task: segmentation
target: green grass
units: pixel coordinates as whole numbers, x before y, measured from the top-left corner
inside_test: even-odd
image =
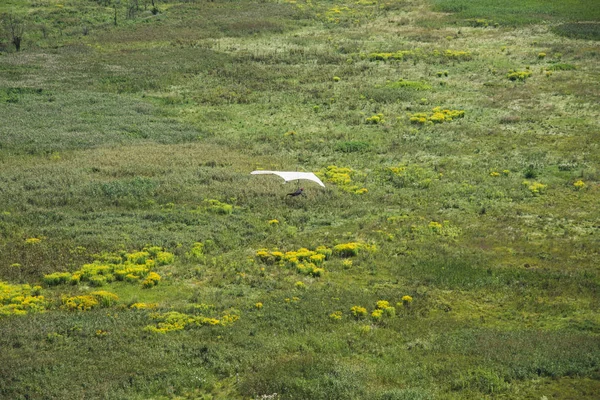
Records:
[[[600,18],[593,2],[378,1],[343,2],[164,1],[153,14],[149,0],[128,16],[126,1],[117,6],[117,25],[110,1],[12,1],[0,7],[28,20],[21,51],[16,53],[5,34],[0,45],[0,282],[43,286],[24,290],[44,296],[46,312],[16,315],[5,302],[27,307],[25,296],[0,297],[0,398],[238,399],[369,399],[596,398],[600,388],[598,234],[600,165],[598,103],[599,51],[594,30]],[[48,286],[43,275],[59,272],[71,274],[97,259],[107,260],[154,245],[174,254],[174,262],[152,269],[162,277],[157,286],[145,288],[135,279],[102,283],[103,279]],[[312,275],[290,262],[262,261],[257,252],[289,252],[354,242],[375,246],[376,250],[331,254]],[[303,182],[307,197],[287,197],[297,187],[274,176],[250,176],[256,168],[320,172],[327,188]],[[85,311],[67,311],[66,298],[89,295],[99,289],[118,295],[117,304]],[[153,331],[169,311],[188,322],[185,328],[160,334]],[[235,322],[200,326],[188,321],[201,317],[225,320],[224,315],[240,316]],[[438,123],[434,110],[463,110],[464,117]],[[371,316],[380,300],[386,300],[395,311]],[[410,123],[414,114],[425,114],[431,122]],[[527,79],[510,81],[513,71],[527,72]],[[365,317],[351,315],[354,305],[367,309]]]

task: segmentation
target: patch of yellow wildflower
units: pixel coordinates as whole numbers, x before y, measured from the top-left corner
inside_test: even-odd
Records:
[[[143,251],[130,253],[124,253],[119,256],[115,255],[104,255],[93,263],[83,265],[81,269],[72,273],[66,272],[56,272],[51,274],[45,275],[43,279],[46,284],[52,286],[69,283],[75,285],[81,282],[86,282],[93,286],[103,286],[114,281],[123,281],[131,283],[136,283],[143,279],[142,284],[145,287],[151,287],[156,285],[161,278],[158,274],[152,271],[156,265],[166,265],[174,262],[174,254],[164,251],[159,247],[155,246],[147,248]]]
[[[38,286],[31,287],[29,284],[17,285],[13,285],[6,282],[0,281],[0,317],[10,315],[24,315],[28,313],[42,312],[46,310],[47,303],[44,297],[40,294],[42,288]]]
[[[351,18],[355,15],[355,11],[347,6],[338,7],[340,6],[335,6],[328,9],[325,13],[325,18],[327,22],[334,23],[338,23],[343,22]]]
[[[527,180],[526,180],[522,182],[522,185],[527,187],[530,192],[534,195],[537,195],[545,193],[545,191],[547,187],[548,186],[539,182],[531,182]]]
[[[41,239],[39,238],[27,238],[25,241],[26,244],[37,244],[41,242]]]
[[[158,285],[158,283],[161,279],[161,276],[155,272],[150,272],[146,277],[142,283],[142,287],[145,288],[150,288],[154,286]]]
[[[368,117],[365,119],[365,123],[367,124],[371,124],[376,125],[385,122],[384,117],[384,116],[381,112],[370,117]]]
[[[409,50],[399,50],[395,52],[388,52],[370,53],[367,58],[371,61],[386,61],[390,60],[397,61],[401,61],[415,55],[415,51]]]
[[[255,308],[259,310],[263,308],[263,303],[259,302],[258,301],[255,305]]]
[[[279,221],[277,219],[273,219],[268,221],[268,224],[272,226],[275,226],[279,224]]]
[[[574,189],[580,190],[586,187],[586,183],[581,180],[579,180],[575,182],[574,181],[573,186],[576,188]]]
[[[436,50],[425,52],[418,48],[413,50],[399,50],[395,52],[375,52],[362,57],[372,61],[400,61],[413,58],[422,59],[433,58],[451,61],[468,61],[472,59],[472,55],[469,51],[453,50],[448,49],[444,51]]]
[[[512,81],[521,81],[523,82],[532,75],[531,71],[527,70],[525,71],[521,71],[509,70],[508,75],[507,73],[507,78]]]
[[[220,201],[215,199],[204,199],[204,207],[209,211],[216,214],[227,215],[232,214],[235,206]]]
[[[367,310],[365,307],[357,306],[353,306],[350,310],[351,314],[357,319],[364,318],[367,314]]]
[[[150,315],[151,319],[155,321],[155,325],[149,325],[145,327],[145,330],[152,332],[164,334],[169,332],[206,326],[227,326],[233,323],[239,319],[239,315],[235,313],[227,312],[220,319],[198,315],[191,315],[175,311],[170,311],[165,313],[154,313]]]
[[[443,175],[430,168],[425,168],[418,165],[399,165],[397,166],[387,167],[382,170],[382,175],[395,186],[399,188],[412,187],[423,189],[429,188],[433,182],[440,180]]]
[[[158,307],[158,304],[156,303],[135,303],[131,305],[130,304],[129,308],[135,310],[149,310],[154,309]]]
[[[449,221],[438,222],[436,221],[431,221],[428,225],[429,232],[435,235],[443,236],[451,238],[455,238],[459,236],[463,231],[458,227],[452,226]]]
[[[332,165],[315,173],[319,178],[327,182],[333,183],[341,189],[346,192],[357,194],[363,194],[367,192],[366,188],[361,188],[353,183],[352,178],[356,176],[358,173],[350,168],[339,167]]]
[[[61,299],[63,307],[64,308],[70,311],[87,311],[96,308],[106,308],[113,304],[118,300],[118,296],[116,294],[105,291],[98,291],[85,295],[75,296],[71,297],[63,295]]]
[[[351,242],[347,243],[339,244],[333,247],[333,253],[341,257],[352,257],[357,255],[362,252],[372,252],[376,251],[376,245],[370,245],[365,243],[357,242]]]
[[[337,322],[338,321],[342,320],[343,316],[343,315],[342,311],[335,311],[329,315],[330,320]]]
[[[417,113],[410,115],[409,121],[413,124],[419,124],[423,125],[428,123],[433,124],[437,124],[446,122],[450,122],[456,119],[463,118],[465,113],[465,110],[457,110],[443,109],[440,107],[436,107],[432,109],[432,114],[424,113]]]
[[[449,60],[458,61],[468,61],[472,59],[472,57],[471,53],[467,51],[451,50],[448,49],[441,53],[436,50],[433,52],[435,57],[436,56],[441,56]]]

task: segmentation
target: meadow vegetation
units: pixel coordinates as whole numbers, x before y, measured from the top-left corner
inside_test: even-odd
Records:
[[[597,399],[600,392],[600,111],[600,10],[595,1],[484,0],[213,0],[5,0],[0,11],[0,399],[459,399],[510,398]],[[304,183],[306,197],[291,198],[284,195],[296,188],[274,177],[249,175],[258,169],[314,171],[328,187]],[[23,25],[17,52],[9,21]]]

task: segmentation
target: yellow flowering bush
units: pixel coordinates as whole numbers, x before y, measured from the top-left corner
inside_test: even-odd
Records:
[[[443,225],[440,223],[435,221],[431,221],[428,226],[434,232],[441,232]]]
[[[334,321],[338,321],[342,320],[343,316],[343,315],[342,311],[335,311],[329,315],[330,320]]]
[[[164,313],[154,313],[150,315],[151,319],[155,321],[155,324],[146,326],[145,330],[156,333],[164,334],[169,332],[205,326],[227,326],[234,323],[239,319],[239,315],[231,311],[229,312],[225,312],[221,318],[221,319],[199,315],[191,315],[175,311],[171,311]]]
[[[32,287],[27,284],[19,285],[15,285],[0,281],[0,317],[10,315],[23,315],[29,313],[42,312],[46,310],[47,303],[45,299],[41,294],[41,286],[36,286]]]
[[[530,192],[534,195],[538,195],[544,193],[547,187],[548,186],[539,182],[533,182],[526,180],[522,182],[523,185],[527,187]]]
[[[263,303],[259,302],[258,301],[255,305],[255,308],[259,310],[263,308]]]
[[[227,215],[232,214],[234,209],[233,205],[221,202],[215,199],[205,199],[204,202],[206,209],[211,212],[216,214]]]
[[[357,319],[359,319],[365,317],[367,314],[367,310],[365,307],[357,306],[352,306],[350,310],[351,314]]]
[[[154,309],[158,307],[158,304],[154,303],[135,303],[131,305],[130,304],[129,308],[135,310],[147,310]]]
[[[462,61],[467,61],[472,59],[472,57],[471,53],[467,51],[451,50],[447,50],[442,53],[444,58],[445,58],[449,60]]]
[[[347,243],[339,244],[333,247],[333,253],[341,257],[350,257],[357,256],[361,252],[365,251],[368,252],[372,252],[376,251],[376,245],[370,245],[365,243],[357,242],[351,242]]]
[[[573,186],[578,190],[580,190],[586,187],[586,183],[581,180],[579,180],[575,182],[574,181]]]
[[[329,248],[325,246],[319,245],[315,250],[315,251],[317,254],[321,254],[325,256],[325,259],[328,259],[332,254],[332,250]]]
[[[91,293],[88,295],[83,295],[70,297],[65,295],[63,295],[61,299],[63,307],[64,308],[70,311],[87,311],[97,307],[104,308],[109,307],[117,302],[118,298],[116,294],[105,291],[96,291]]]
[[[376,322],[380,322],[382,318],[383,312],[383,311],[379,309],[375,309],[371,314],[371,318]]]
[[[300,263],[296,265],[297,272],[304,275],[309,275],[315,277],[321,277],[324,273],[325,272],[324,268],[320,268],[315,265],[316,264],[308,263]]]
[[[62,303],[64,308],[71,311],[87,311],[95,307],[99,304],[98,300],[94,297],[90,295],[84,295],[80,296],[76,296],[72,297],[62,296]]]
[[[376,308],[379,309],[383,310],[384,309],[390,307],[389,302],[385,300],[378,300],[376,304]]]
[[[71,274],[68,272],[57,272],[43,276],[43,280],[47,285],[52,286],[70,282],[71,280]]]
[[[119,297],[115,294],[107,291],[95,291],[90,293],[90,295],[97,299],[101,307],[109,307],[117,302],[118,298]]]
[[[158,283],[161,279],[161,276],[155,272],[150,272],[146,277],[142,283],[142,287],[145,288],[150,288],[154,286],[158,285]]]
[[[319,266],[322,265],[325,259],[326,258],[324,254],[314,254],[309,257],[310,262],[314,264]]]
[[[97,260],[90,264],[84,264],[82,268],[72,273],[64,272],[57,272],[43,276],[43,280],[47,285],[52,286],[68,283],[75,284],[86,282],[91,286],[99,287],[114,281],[123,281],[131,283],[135,283],[143,280],[143,284],[154,286],[160,281],[160,276],[152,271],[156,265],[168,265],[174,261],[174,254],[163,251],[160,247],[154,246],[142,251],[130,253],[123,253],[121,256],[104,254]]]
[[[409,57],[415,55],[415,51],[407,50],[404,51],[400,50],[395,52],[390,52],[370,53],[367,58],[371,61],[386,61],[391,60],[400,61]]]
[[[365,194],[367,189],[363,190],[353,182],[353,179],[358,173],[350,168],[338,167],[334,165],[331,165],[317,172],[316,175],[323,180],[334,184],[342,190],[346,192],[357,194]]]
[[[384,115],[380,113],[375,115],[374,115],[365,119],[365,123],[368,124],[374,124],[374,125],[383,123],[384,121]]]
[[[412,124],[421,124],[432,123],[437,124],[441,123],[450,122],[456,119],[463,118],[465,113],[465,110],[457,110],[443,109],[440,107],[436,107],[432,109],[432,114],[426,113],[417,113],[410,115],[409,119]]]
[[[380,172],[384,178],[390,182],[393,186],[400,188],[409,187],[413,187],[421,189],[427,189],[435,182],[440,180],[442,175],[431,168],[428,168],[417,165],[406,165],[400,164],[400,165],[383,168]]]
[[[296,289],[302,290],[306,289],[306,285],[305,283],[301,281],[297,281],[294,286],[295,286]]]
[[[407,295],[406,295],[402,297],[402,303],[400,303],[404,306],[407,306],[411,304],[413,302],[413,298],[411,296]]]
[[[156,254],[156,263],[160,266],[172,264],[174,261],[175,255],[169,252],[161,251]]]
[[[523,82],[532,75],[531,71],[525,70],[527,71],[518,71],[510,70],[507,75],[507,78],[512,81],[521,81]]]
[[[204,256],[203,250],[204,248],[204,244],[200,242],[195,242],[189,252],[186,252],[186,256],[191,259],[194,260],[201,260]]]

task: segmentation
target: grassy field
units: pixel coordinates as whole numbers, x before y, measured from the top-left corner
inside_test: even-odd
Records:
[[[600,392],[600,29],[600,10],[594,0],[564,1],[334,0],[240,1],[8,0],[0,4],[4,30],[0,42],[0,399],[597,399]],[[249,175],[254,168],[316,172],[328,187],[303,182],[307,197],[286,197],[296,186],[274,177]],[[7,24],[8,16],[25,28],[20,51],[15,51]]]

